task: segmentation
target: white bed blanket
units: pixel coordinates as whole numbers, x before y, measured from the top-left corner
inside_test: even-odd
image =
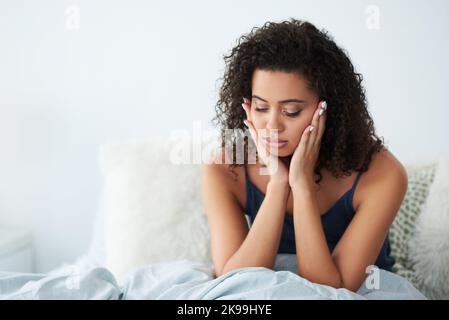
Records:
[[[427,299],[404,278],[384,270],[378,270],[379,279],[368,283],[368,279],[357,292],[352,292],[346,289],[336,289],[329,286],[313,283],[288,270],[273,270],[261,267],[240,268],[214,279],[212,273],[212,266],[202,263],[185,260],[166,262],[148,265],[130,272],[122,285],[118,284],[113,274],[106,268],[95,268],[77,273],[72,271],[47,274],[33,274],[6,272],[0,272],[0,299],[103,299],[107,300],[124,299],[203,299],[207,300],[252,299],[333,299],[340,300],[401,299]],[[277,261],[277,267],[281,266],[282,262]]]

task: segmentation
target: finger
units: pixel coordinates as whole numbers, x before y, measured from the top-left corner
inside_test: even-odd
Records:
[[[257,134],[251,121],[246,119],[243,121],[246,126],[247,126],[251,136],[257,147],[258,140],[257,139]]]
[[[306,127],[302,134],[298,147],[299,150],[298,151],[300,156],[302,157],[305,153],[307,150],[307,146],[309,142],[311,130],[310,130],[312,127],[312,133],[314,129],[315,128],[311,125],[310,125]]]
[[[243,109],[244,109],[245,113],[245,119],[248,119],[249,121],[249,113],[248,106],[244,103],[241,104]]]
[[[312,132],[310,132],[310,136],[308,145],[307,146],[307,151],[309,152],[315,147],[318,134],[320,127],[320,113],[322,107],[322,103],[321,101],[318,105],[312,118],[311,124],[314,128]]]
[[[321,101],[318,105],[312,118],[312,120],[311,124],[314,128],[312,132],[310,132],[309,146],[307,147],[309,148],[314,144],[319,128],[319,113],[321,109]]]
[[[266,165],[267,164],[267,160],[268,154],[263,145],[263,144],[260,137],[259,139],[259,135],[252,122],[248,120],[244,120],[245,125],[247,126],[250,132],[250,134],[255,144],[257,152],[259,155],[262,164]]]
[[[252,122],[248,120],[244,120],[245,125],[247,126],[250,132],[250,134],[255,144],[257,152],[262,155],[263,158],[265,156],[261,140],[259,137],[259,135]]]
[[[257,146],[256,139],[252,126],[249,120],[245,119],[246,120],[243,120],[244,125],[247,127],[250,134],[250,135],[251,139],[249,139],[248,138],[248,143],[250,143],[250,141],[252,139],[256,149],[257,151]],[[248,145],[248,160],[250,157],[249,153],[251,152],[252,154],[254,151],[255,150],[251,148],[250,145]],[[253,158],[253,153],[251,156],[252,159],[255,159],[255,157]]]
[[[326,124],[327,114],[327,105],[326,101],[323,101],[323,103],[321,106],[319,114],[319,128],[317,131],[317,137],[315,143],[315,145],[319,147],[321,145],[321,141],[324,134]]]
[[[249,99],[245,98],[243,98],[243,101],[242,106],[245,111],[246,115],[246,118],[251,121],[252,121],[251,116],[251,101]]]

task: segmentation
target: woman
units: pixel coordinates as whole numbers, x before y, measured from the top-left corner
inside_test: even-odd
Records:
[[[203,166],[201,179],[203,201],[210,229],[212,258],[216,277],[242,267],[264,267],[273,269],[278,253],[296,254],[299,275],[312,282],[357,291],[367,276],[367,268],[373,265],[391,272],[394,260],[390,255],[388,232],[407,190],[406,170],[376,135],[373,122],[368,111],[361,75],[357,73],[345,52],[337,46],[327,32],[319,30],[310,23],[291,19],[280,23],[268,22],[260,28],[255,28],[247,35],[242,36],[238,44],[225,59],[227,65],[214,120],[220,124],[223,144],[215,162]],[[243,137],[244,149],[243,163],[238,163],[237,148],[227,148],[239,144],[239,134],[225,134],[226,129],[249,129],[251,139]],[[256,161],[249,161],[251,149],[257,151]],[[250,228],[245,218],[245,214],[250,218]]]

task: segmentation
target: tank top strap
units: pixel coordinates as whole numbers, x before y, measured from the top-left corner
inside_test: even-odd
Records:
[[[359,172],[354,182],[352,187],[352,191],[354,191],[359,181],[362,174],[362,172]]]
[[[355,180],[346,200],[347,202],[347,204],[351,210],[352,212],[354,209],[354,208],[352,204],[353,202],[353,198],[355,191],[355,189],[359,181],[362,174],[362,172],[359,172]],[[352,219],[352,215],[351,213],[351,217]]]
[[[252,200],[253,202],[253,197],[252,193],[253,191],[251,188],[251,184],[249,180],[248,170],[247,165],[246,163],[243,164],[245,175],[245,180],[246,200],[246,205],[244,209],[244,212],[247,214],[252,214],[252,209],[253,211],[252,205],[253,207]]]
[[[245,174],[245,175],[246,180],[248,175],[247,172],[247,165],[245,162],[243,165]]]
[[[245,178],[246,183],[249,183],[250,185],[250,182],[248,170],[248,165],[249,164],[245,163],[242,165],[244,166]]]

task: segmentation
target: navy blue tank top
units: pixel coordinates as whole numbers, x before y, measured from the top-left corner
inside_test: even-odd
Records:
[[[321,221],[328,246],[331,252],[333,251],[352,219],[355,213],[352,203],[355,188],[361,176],[361,171],[357,176],[353,185],[327,212],[321,215]],[[250,180],[247,171],[246,163],[244,166],[246,183],[246,206],[244,210],[245,214],[249,217],[250,224],[251,226],[265,196],[265,194],[256,187]],[[294,231],[293,217],[285,213],[285,217],[278,253],[285,253],[296,254]],[[392,268],[395,262],[394,258],[390,254],[390,245],[388,235],[384,242],[379,255],[375,263],[375,265],[379,268],[393,272]]]

